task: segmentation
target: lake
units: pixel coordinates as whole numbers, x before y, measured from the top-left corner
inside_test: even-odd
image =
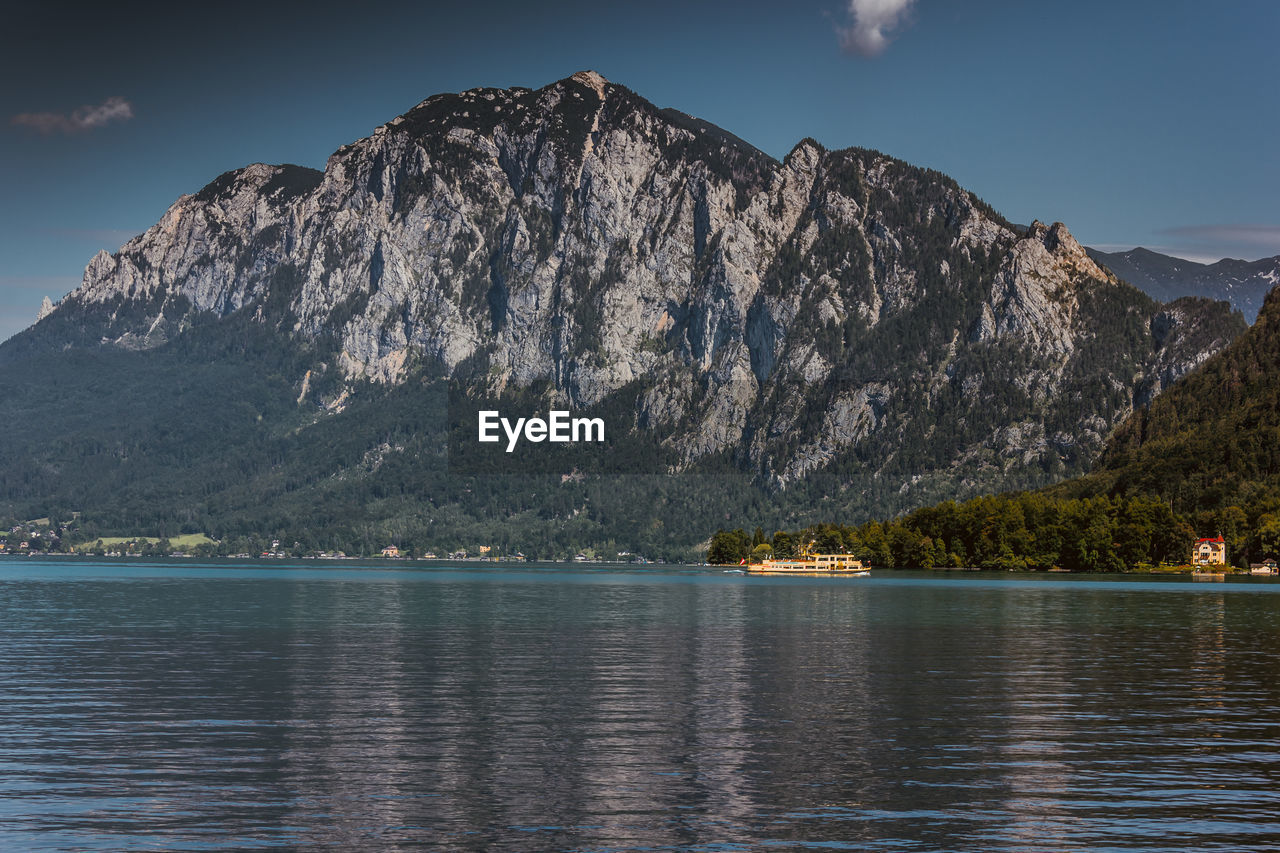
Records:
[[[1280,584],[1265,581],[1194,583],[1183,578],[880,572],[866,578],[758,578],[699,568],[340,566],[0,560],[0,850],[408,849],[528,851],[949,850],[1235,850],[1280,848]]]

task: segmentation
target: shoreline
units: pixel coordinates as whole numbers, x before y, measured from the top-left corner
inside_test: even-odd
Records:
[[[642,563],[600,560],[525,560],[470,557],[459,559],[368,556],[321,557],[317,556],[292,557],[232,556],[211,557],[183,554],[145,556],[136,554],[97,555],[75,552],[35,553],[0,553],[0,560],[83,563],[220,564],[235,566],[275,568],[302,564],[322,566],[330,563],[335,569],[351,567],[382,568],[396,567],[525,569],[534,568],[582,568],[636,571],[674,569],[695,569],[715,572],[741,568],[733,565],[651,561]],[[1248,569],[1224,566],[1222,571],[1201,571],[1199,567],[1183,566],[1137,567],[1120,572],[1098,571],[1074,571],[1062,569],[1034,570],[969,567],[911,567],[895,568],[869,567],[873,576],[892,576],[899,573],[913,573],[969,575],[999,575],[1103,577],[1152,576],[1188,579],[1207,579],[1224,580],[1229,578],[1274,579],[1280,581],[1280,574],[1254,574]]]

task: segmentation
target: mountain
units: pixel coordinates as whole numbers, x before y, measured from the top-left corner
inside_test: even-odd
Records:
[[[1185,296],[1197,296],[1228,302],[1243,313],[1249,323],[1253,322],[1267,293],[1280,282],[1280,256],[1251,261],[1224,259],[1212,264],[1203,264],[1165,255],[1139,247],[1126,252],[1108,253],[1086,249],[1091,258],[1125,281],[1137,287],[1158,301],[1167,302]]]
[[[1280,556],[1280,286],[1269,291],[1254,324],[1233,343],[1169,389],[1148,408],[1137,411],[1118,427],[1090,476],[1061,487],[1063,494],[1112,496],[1118,498],[1155,497],[1188,519],[1201,536],[1224,535],[1229,559],[1238,563]]]
[[[1252,515],[1280,510],[1280,287],[1269,292],[1253,327],[1143,410],[1137,411],[1116,429],[1093,473],[1074,488],[1098,493],[1158,495],[1183,513],[1214,512],[1229,507],[1253,508]]]
[[[1112,427],[1242,332],[1243,320],[1223,303],[1188,298],[1161,305],[1097,266],[1061,223],[1018,229],[948,177],[863,148],[831,151],[804,139],[780,162],[707,122],[653,104],[589,71],[538,89],[480,89],[432,97],[331,156],[324,170],[257,164],[225,174],[175,203],[152,229],[89,264],[82,284],[33,327],[0,346],[0,431],[14,454],[0,463],[0,509],[20,518],[77,510],[102,532],[206,531],[220,538],[256,532],[368,550],[389,540],[440,547],[487,541],[553,554],[589,544],[685,554],[715,518],[745,511],[779,526],[826,514],[887,514],[947,497],[1042,485],[1085,470]],[[518,455],[474,441],[480,408],[527,415],[558,407],[604,419],[609,439],[603,448],[525,447]]]

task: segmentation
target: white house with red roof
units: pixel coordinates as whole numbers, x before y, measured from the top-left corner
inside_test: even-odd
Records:
[[[1220,534],[1216,538],[1203,538],[1199,539],[1193,549],[1192,560],[1192,565],[1226,565],[1226,553],[1225,540]]]

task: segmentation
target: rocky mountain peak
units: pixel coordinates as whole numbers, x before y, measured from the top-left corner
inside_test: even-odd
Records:
[[[1044,238],[1046,248],[1054,252],[1071,255],[1082,253],[1080,245],[1070,233],[1065,225],[1060,222],[1055,222],[1048,230]]]
[[[1037,240],[1041,243],[1051,252],[1068,255],[1074,255],[1083,251],[1080,245],[1071,234],[1066,225],[1061,222],[1055,222],[1051,225],[1047,225],[1039,220],[1033,220],[1026,230],[1025,238]]]
[[[112,255],[93,258],[81,288],[58,305],[87,310],[116,297],[134,308],[104,317],[101,339],[143,348],[174,339],[194,313],[252,319],[301,344],[328,347],[311,370],[335,370],[329,386],[402,385],[421,373],[444,377],[480,396],[529,389],[582,409],[628,398],[621,430],[657,430],[677,469],[723,458],[783,487],[839,462],[846,484],[884,475],[942,441],[926,480],[956,467],[977,487],[1000,477],[1005,453],[1052,470],[1062,454],[1083,460],[1135,400],[1137,385],[1176,370],[1144,329],[1154,308],[1091,262],[1064,225],[1035,222],[1025,235],[948,177],[863,148],[832,151],[805,139],[780,163],[722,128],[675,110],[660,108],[586,70],[540,89],[480,89],[435,96],[331,156],[324,171],[257,164],[226,174],[176,203],[159,223]],[[1221,326],[1188,321],[1168,326],[1181,361],[1221,343]],[[1016,432],[996,433],[992,410],[1019,421]],[[1081,410],[1094,419],[1081,438],[1070,418]]]
[[[1039,251],[1041,247],[1052,257],[1051,264],[1069,269],[1073,275],[1096,281],[1114,281],[1114,277],[1091,258],[1062,222],[1054,222],[1050,227],[1035,219],[1028,228],[1022,242],[1035,244],[1035,252]]]
[[[595,90],[601,98],[605,98],[605,88],[609,82],[600,74],[592,70],[583,70],[572,75],[570,79],[574,80]]]

